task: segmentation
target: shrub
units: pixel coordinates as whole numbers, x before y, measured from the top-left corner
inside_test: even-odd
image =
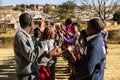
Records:
[[[13,37],[0,37],[0,48],[8,48],[13,46]]]
[[[109,30],[108,33],[109,31],[108,42],[109,43],[120,43],[120,30]]]
[[[120,10],[116,12],[115,13],[113,16],[113,21],[117,21],[119,25],[120,23]]]

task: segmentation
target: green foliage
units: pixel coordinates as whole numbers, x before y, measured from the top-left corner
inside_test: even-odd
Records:
[[[64,19],[68,17],[74,17],[75,15],[74,14],[74,10],[76,6],[76,4],[72,1],[68,1],[59,6],[59,10],[58,11],[60,18],[60,19]]]
[[[24,11],[24,9],[18,5],[12,10],[19,11]]]
[[[117,21],[119,25],[120,23],[120,10],[116,12],[113,16],[113,21]]]
[[[120,43],[120,30],[109,30],[108,33],[109,31],[108,42],[109,43]]]
[[[52,8],[50,6],[46,6],[43,8],[43,12],[47,14],[49,14],[51,12]]]
[[[52,5],[46,5],[45,7],[44,5],[43,11],[44,13],[49,14],[55,10],[52,8]]]

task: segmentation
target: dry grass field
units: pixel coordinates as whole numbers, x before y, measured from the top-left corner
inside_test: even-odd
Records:
[[[7,28],[6,31],[6,33],[0,33],[0,37],[13,37],[15,34],[17,30],[11,28]]]
[[[108,45],[109,49],[108,48],[109,52],[107,56],[107,66],[106,64],[107,69],[105,69],[105,80],[120,80],[120,45],[118,44],[110,44]],[[0,80],[15,80],[15,68],[14,55],[12,47],[11,49],[0,49]]]
[[[105,27],[107,28],[105,29],[110,30],[116,30],[120,29],[120,25],[115,26],[113,25],[109,25]]]
[[[105,69],[105,80],[120,80],[120,44],[110,44],[108,45],[109,49],[108,48],[109,52],[107,56],[107,60],[106,65],[107,69]]]

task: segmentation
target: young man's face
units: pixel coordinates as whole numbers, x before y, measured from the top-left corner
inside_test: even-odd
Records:
[[[34,27],[34,22],[32,21],[29,26],[30,32],[31,32]]]
[[[91,28],[90,23],[87,24],[86,34],[89,36],[93,35],[97,32],[96,31],[92,26]]]

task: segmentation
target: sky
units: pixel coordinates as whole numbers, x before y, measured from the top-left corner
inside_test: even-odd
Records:
[[[54,4],[58,5],[63,3],[64,2],[69,1],[67,0],[0,0],[0,6],[10,5],[19,4],[47,4],[45,3],[50,4]],[[72,0],[70,1],[74,1],[79,5],[80,5],[80,1],[78,0]],[[119,3],[117,4],[120,4],[120,0]],[[110,1],[112,0],[108,0]]]
[[[52,4],[63,4],[61,3],[65,2],[69,0],[0,0],[0,5],[4,6],[7,5],[21,4],[47,4],[45,3]]]

